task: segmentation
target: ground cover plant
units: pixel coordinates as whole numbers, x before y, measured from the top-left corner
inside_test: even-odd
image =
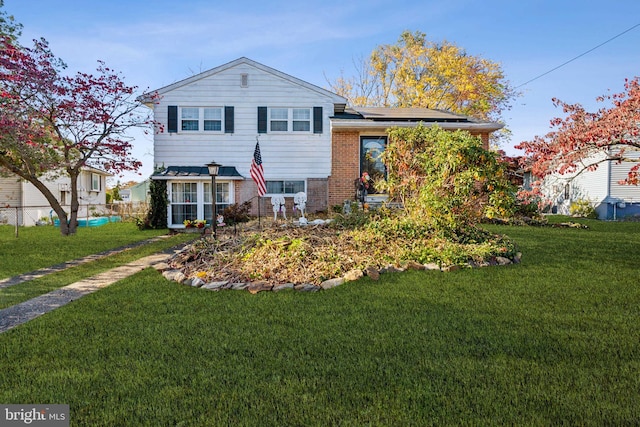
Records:
[[[349,215],[338,215],[330,226],[312,230],[276,227],[217,241],[204,240],[193,246],[189,252],[175,261],[173,266],[182,270],[188,275],[210,281],[259,281],[276,284],[286,283],[319,285],[322,281],[341,277],[351,270],[381,269],[390,265],[398,267],[408,263],[434,263],[440,266],[486,264],[500,257],[516,258],[517,249],[514,243],[500,236],[477,227],[483,217],[510,217],[515,207],[515,191],[508,179],[506,167],[497,154],[484,149],[481,139],[465,131],[450,132],[440,128],[419,125],[415,128],[394,128],[389,133],[390,139],[382,157],[387,169],[387,177],[375,183],[375,188],[385,190],[396,208],[367,212],[366,203],[354,207]]]
[[[76,235],[62,236],[59,230],[52,226],[38,227],[20,227],[18,237],[15,237],[15,230],[13,226],[0,225],[0,257],[2,261],[0,265],[0,279],[35,270],[129,244],[160,235],[167,234],[167,230],[145,230],[139,233],[133,223],[110,223],[100,227],[79,227]]]
[[[282,292],[276,293],[210,292],[166,281],[151,269],[0,335],[0,401],[7,403],[39,402],[70,403],[72,425],[181,425],[186,426],[253,425],[634,425],[640,418],[640,358],[640,294],[639,247],[640,224],[581,220],[589,229],[487,225],[492,232],[505,234],[518,243],[524,255],[520,265],[462,270],[448,273],[419,271],[382,275],[378,282],[365,278],[321,293]]]

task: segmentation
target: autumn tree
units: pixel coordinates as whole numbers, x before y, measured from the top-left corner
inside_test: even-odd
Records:
[[[463,49],[447,41],[437,42],[429,41],[424,33],[404,31],[396,44],[378,46],[371,54],[368,60],[355,61],[356,75],[352,77],[341,76],[329,83],[333,91],[347,98],[352,106],[417,107],[445,110],[483,120],[500,121],[502,112],[510,108],[510,103],[517,95],[516,90],[509,85],[499,64],[481,57],[470,55]]]
[[[450,132],[436,126],[428,127],[420,125],[415,128],[394,128],[389,131],[389,143],[382,157],[388,172],[386,182],[378,183],[387,190],[391,199],[401,202],[409,216],[427,223],[449,235],[467,231],[485,217],[510,217],[514,204],[514,190],[509,181],[506,167],[498,153],[484,149],[480,138],[461,130]]]
[[[627,184],[638,185],[639,181],[638,172],[640,168],[640,160],[637,155],[631,155],[632,152],[640,150],[640,86],[639,77],[626,81],[623,92],[598,97],[596,101],[608,104],[594,112],[588,112],[581,104],[569,104],[554,98],[553,103],[565,112],[565,118],[555,118],[551,120],[551,131],[544,136],[536,136],[533,141],[521,142],[516,148],[524,150],[526,161],[534,177],[543,178],[554,173],[575,176],[586,170],[595,170],[600,163],[613,161],[618,162],[628,161],[636,163],[630,170],[625,181]]]
[[[33,48],[22,47],[13,37],[5,36],[0,39],[0,106],[2,113],[0,120],[0,173],[14,174],[33,184],[45,197],[60,220],[60,230],[63,235],[75,234],[79,206],[78,179],[83,168],[92,167],[114,173],[138,169],[142,164],[131,155],[132,143],[127,131],[136,127],[148,128],[151,122],[148,110],[142,109],[136,99],[136,87],[126,85],[121,75],[99,62],[95,75],[81,72],[71,75],[64,75],[65,64],[53,55],[44,39],[34,41]],[[71,193],[69,214],[44,183],[58,174],[69,176]]]

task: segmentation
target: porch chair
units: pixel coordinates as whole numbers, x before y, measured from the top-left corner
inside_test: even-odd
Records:
[[[274,221],[278,219],[277,218],[278,213],[282,213],[283,218],[286,220],[286,213],[285,200],[284,196],[280,195],[276,195],[271,198],[271,203],[273,207],[274,217]]]
[[[305,213],[307,198],[307,196],[305,192],[299,192],[294,195],[294,206],[300,211],[300,215],[302,218],[305,217]]]

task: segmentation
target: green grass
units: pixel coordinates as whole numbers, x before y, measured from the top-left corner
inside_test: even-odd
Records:
[[[58,228],[52,226],[40,227],[20,227],[18,236],[16,239],[14,227],[5,225],[0,227],[0,279],[31,271],[118,247],[167,233],[167,230],[151,230],[139,231],[133,223],[110,223],[100,227],[79,227],[76,234],[71,236],[62,236]]]
[[[170,283],[150,269],[0,335],[0,403],[70,403],[72,425],[286,426],[291,425],[637,425],[640,420],[640,271],[640,224],[589,222],[590,230],[491,226],[518,242],[524,255],[521,265],[449,272],[415,272],[383,275],[379,282],[366,279],[314,294],[291,292],[251,294],[238,291],[210,292]]]
[[[83,279],[149,255],[162,251],[190,240],[194,239],[195,234],[176,234],[165,239],[140,246],[104,258],[51,274],[26,282],[0,289],[0,309],[11,306]]]

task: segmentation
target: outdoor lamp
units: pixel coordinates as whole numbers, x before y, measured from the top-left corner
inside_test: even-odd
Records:
[[[214,161],[212,161],[206,165],[208,169],[209,174],[212,180],[211,188],[212,216],[212,234],[214,239],[217,239],[217,222],[216,199],[216,188],[215,179],[219,172],[220,165]]]

